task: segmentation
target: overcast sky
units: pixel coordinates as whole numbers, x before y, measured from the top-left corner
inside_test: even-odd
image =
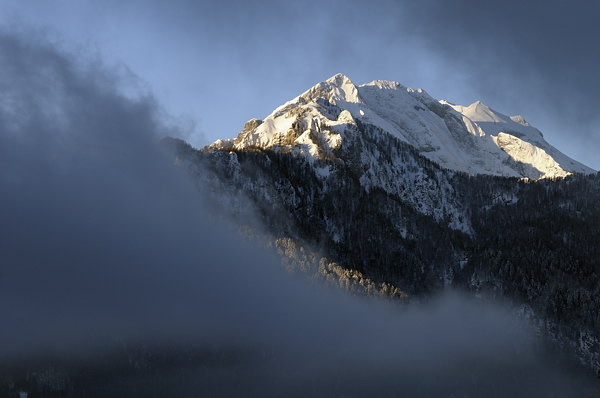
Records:
[[[600,3],[589,1],[562,1],[526,2],[514,0],[495,1],[376,1],[270,1],[254,2],[229,0],[211,1],[104,0],[95,2],[83,0],[0,0],[0,14],[3,25],[21,29],[42,29],[65,47],[103,59],[106,63],[137,75],[142,86],[153,92],[166,111],[188,125],[195,123],[188,138],[196,146],[221,138],[236,136],[245,121],[253,117],[265,117],[276,107],[317,83],[338,72],[346,73],[357,85],[376,79],[396,80],[407,86],[423,88],[435,97],[466,105],[478,99],[504,114],[522,114],[531,123],[543,131],[548,141],[570,156],[596,169],[600,169],[600,133],[597,108],[600,89],[600,53],[597,49],[600,27],[594,20],[600,13]]]

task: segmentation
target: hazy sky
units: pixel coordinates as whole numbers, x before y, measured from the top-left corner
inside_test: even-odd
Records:
[[[173,1],[141,0],[120,1],[50,0],[1,0],[0,14],[3,24],[21,28],[42,28],[64,46],[101,57],[108,64],[132,71],[153,92],[169,113],[188,125],[195,123],[189,141],[197,145],[236,135],[247,119],[267,116],[275,107],[337,72],[346,73],[357,85],[376,79],[396,80],[409,87],[422,87],[435,97],[463,104],[480,99],[504,114],[520,114],[544,132],[547,140],[569,155],[597,169],[600,165],[597,150],[600,146],[597,106],[600,89],[600,53],[596,48],[600,27],[594,20],[600,11],[600,3],[589,1],[546,1],[542,2],[461,0],[455,1],[278,1]]]
[[[600,144],[597,109],[600,89],[600,53],[595,49],[600,27],[594,20],[600,11],[600,4],[592,1],[546,1],[542,2],[461,0],[455,1],[272,1],[177,1],[137,0],[123,1],[47,0],[2,0],[0,10],[4,24],[44,28],[66,46],[100,54],[108,64],[129,68],[154,92],[168,112],[188,124],[195,123],[190,140],[194,146],[237,135],[246,120],[267,115],[276,107],[337,72],[346,73],[357,85],[376,79],[396,80],[409,87],[422,87],[435,97],[466,105],[478,99],[505,114],[520,114],[543,131],[548,141],[569,155],[599,170],[600,166],[596,151]]]

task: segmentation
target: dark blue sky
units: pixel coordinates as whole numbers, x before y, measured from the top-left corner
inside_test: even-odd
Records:
[[[480,1],[314,1],[293,2],[201,1],[107,0],[100,2],[77,0],[3,0],[0,4],[1,22],[10,29],[40,29],[70,50],[100,58],[110,66],[138,76],[142,88],[152,91],[165,110],[183,123],[196,123],[189,140],[196,145],[236,135],[246,120],[267,115],[276,107],[317,83],[338,72],[346,73],[357,85],[376,79],[396,80],[407,86],[423,88],[435,97],[466,105],[479,99],[504,114],[522,114],[531,123],[543,131],[548,141],[567,154],[597,169],[600,165],[597,150],[600,146],[598,107],[600,88],[600,54],[595,46],[600,30],[594,19],[600,10],[598,3],[579,1],[564,2]]]

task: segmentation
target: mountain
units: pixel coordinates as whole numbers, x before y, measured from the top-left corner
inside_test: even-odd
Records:
[[[336,74],[276,109],[263,120],[251,119],[236,139],[219,140],[211,146],[217,149],[247,150],[251,148],[272,149],[297,152],[316,158],[340,157],[339,150],[357,129],[357,123],[372,125],[412,146],[422,155],[445,168],[472,174],[484,174],[511,177],[521,177],[533,179],[563,177],[573,173],[589,174],[594,171],[560,152],[545,141],[541,132],[527,123],[522,116],[506,116],[478,101],[466,107],[435,99],[421,89],[413,90],[395,82],[378,80],[358,86],[354,85],[349,78],[341,74]]]
[[[335,75],[280,107],[263,120],[251,119],[235,139],[220,140],[198,151],[181,140],[167,139],[163,143],[173,150],[177,166],[188,170],[212,196],[214,206],[236,223],[246,227],[255,217],[259,225],[248,228],[280,253],[287,268],[361,295],[386,297],[402,301],[423,300],[450,287],[481,297],[508,302],[541,333],[594,371],[600,371],[600,221],[600,174],[562,154],[544,140],[542,134],[519,116],[508,117],[479,102],[464,107],[432,99],[425,91],[408,89],[394,82],[378,81],[357,87],[344,75]]]
[[[584,387],[600,369],[600,174],[566,157],[544,141],[542,134],[520,117],[507,117],[478,102],[466,107],[435,100],[421,90],[406,89],[397,83],[378,81],[357,87],[342,75],[336,75],[275,110],[266,120],[251,119],[235,139],[220,140],[199,150],[179,139],[165,138],[161,143],[170,151],[175,169],[194,177],[212,213],[237,225],[244,234],[278,253],[289,271],[357,295],[381,298],[401,303],[423,302],[451,288],[481,300],[500,301],[525,318],[550,345],[568,358],[565,363],[550,354],[547,360],[563,371],[566,362],[577,376],[575,384],[564,387],[573,393],[556,392],[555,396],[597,396]],[[167,349],[143,344],[139,347],[118,343],[116,348],[101,355],[106,359],[88,365],[75,361],[60,363],[43,357],[39,364],[0,369],[0,396],[16,396],[21,388],[39,396],[146,396],[160,394],[161,388],[186,382],[201,390],[225,391],[245,374],[256,384],[264,381],[248,370],[263,363],[279,367],[277,344],[268,347],[174,346]],[[546,396],[526,385],[561,386],[561,380],[548,384],[553,374],[531,375],[518,353],[508,366],[490,367],[494,377],[486,378],[486,363],[460,361],[447,375],[451,386],[447,394],[404,394],[414,396],[504,396],[497,387],[512,380],[511,396]],[[345,376],[331,383],[329,369],[307,364],[328,382],[321,385],[295,370],[292,377],[303,387],[295,392],[299,395],[357,395],[352,382],[367,382],[370,396],[376,387],[399,394],[400,389],[387,390],[386,380],[395,380],[399,373],[411,380],[410,368],[399,372],[387,362],[356,377],[335,362],[334,371]],[[428,372],[425,385],[438,385],[437,373]],[[335,387],[332,394],[319,390],[329,382]],[[285,395],[279,390],[270,390],[273,396]],[[343,322],[336,333],[345,334]],[[275,373],[267,372],[269,383]]]

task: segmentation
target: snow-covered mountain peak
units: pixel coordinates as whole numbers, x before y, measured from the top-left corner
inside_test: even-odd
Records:
[[[358,103],[360,101],[358,89],[350,79],[345,74],[338,73],[326,80],[317,84],[302,94],[299,97],[309,101],[318,98],[325,98],[334,104],[341,102]]]
[[[333,85],[338,86],[340,87],[344,85],[349,84],[353,85],[352,81],[350,80],[348,76],[347,76],[342,73],[337,73],[324,81]]]
[[[495,136],[500,133],[505,133],[514,135],[536,145],[542,145],[546,144],[543,138],[543,134],[537,129],[528,124],[522,116],[507,116],[499,112],[494,110],[480,101],[476,101],[468,106],[454,105],[444,101],[439,101],[448,105],[482,129],[486,134]]]
[[[358,86],[359,92],[367,92],[386,91],[393,93],[392,96],[409,95],[418,100],[426,102],[434,99],[424,90],[420,88],[416,89],[408,88],[397,82],[385,80],[375,80],[368,83]]]
[[[407,89],[399,83],[397,82],[385,80],[374,80],[370,82],[362,85],[361,86],[361,87],[365,87],[372,86],[381,89]]]
[[[437,100],[421,89],[410,89],[394,81],[378,80],[357,86],[345,75],[339,73],[313,87],[279,107],[263,120],[253,119],[247,123],[236,139],[218,140],[211,147],[229,150],[243,150],[253,148],[273,149],[300,154],[314,158],[338,158],[343,162],[348,154],[344,152],[359,134],[365,134],[363,126],[372,126],[392,140],[397,139],[412,146],[425,157],[446,168],[468,173],[531,178],[563,177],[572,173],[591,173],[593,170],[569,158],[545,141],[541,132],[528,124],[522,116],[507,116],[478,101],[466,106],[456,105],[446,101]],[[378,155],[364,152],[361,158],[368,159]],[[376,152],[385,152],[387,148],[381,147]]]
[[[454,107],[457,111],[466,116],[470,119],[475,122],[484,122],[501,123],[506,122],[506,118],[501,114],[493,110],[485,104],[478,100],[466,107],[462,106],[456,106]]]

